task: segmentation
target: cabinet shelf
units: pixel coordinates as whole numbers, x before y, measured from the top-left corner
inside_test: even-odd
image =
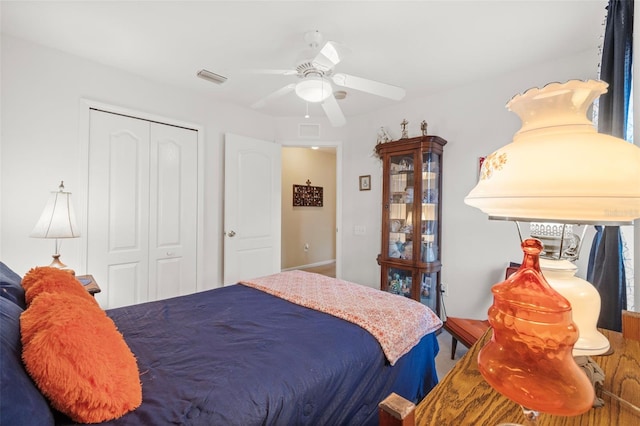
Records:
[[[381,252],[376,259],[381,268],[381,289],[405,297],[410,297],[427,305],[439,315],[440,311],[440,272],[442,267],[440,256],[442,243],[441,234],[441,211],[442,159],[443,147],[448,142],[437,136],[423,136],[414,138],[398,140],[378,145],[376,150],[383,163],[383,196],[382,217],[382,237]]]

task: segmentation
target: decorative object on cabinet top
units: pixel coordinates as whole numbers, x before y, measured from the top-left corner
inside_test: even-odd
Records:
[[[386,143],[391,141],[392,139],[391,137],[385,128],[381,126],[379,131],[377,135],[377,144]]]
[[[392,140],[392,138],[387,131],[383,126],[381,126],[379,132],[378,130],[376,144],[373,151],[372,155],[376,156],[379,160],[381,157],[379,154],[378,149],[377,149],[379,145],[393,141]]]
[[[423,120],[420,125],[421,133],[422,136],[426,136],[427,135],[427,131],[428,123],[425,121],[427,120]]]
[[[408,122],[406,119],[402,119],[404,120],[401,123],[401,127],[402,131],[400,140],[401,139],[408,139],[408,135],[407,128]]]

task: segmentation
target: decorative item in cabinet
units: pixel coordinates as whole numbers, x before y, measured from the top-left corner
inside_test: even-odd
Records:
[[[443,148],[447,141],[437,136],[426,135],[412,138],[405,138],[376,145],[376,153],[383,163],[382,248],[377,260],[381,268],[381,290],[412,298],[423,303],[440,315],[440,275],[441,267],[440,256],[442,244],[441,232],[442,202],[442,160]]]

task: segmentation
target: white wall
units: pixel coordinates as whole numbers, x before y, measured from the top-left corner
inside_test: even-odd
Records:
[[[81,97],[198,125],[204,127],[204,193],[204,226],[202,230],[204,267],[202,276],[206,287],[218,286],[222,281],[223,133],[228,132],[274,141],[275,131],[273,118],[245,109],[214,101],[216,88],[203,81],[203,85],[211,94],[205,94],[169,87],[86,60],[8,36],[2,36],[1,53],[2,74],[1,79],[2,101],[1,216],[0,258],[21,275],[35,265],[48,265],[55,247],[52,240],[33,239],[28,237],[42,210],[50,191],[56,190],[60,180],[64,180],[67,190],[71,191],[77,213],[85,201],[78,191],[83,174],[80,165],[79,115]],[[61,251],[63,261],[80,273],[85,273],[80,261],[85,239],[64,240]]]
[[[443,203],[442,280],[448,289],[445,299],[447,313],[453,316],[484,318],[492,299],[490,287],[503,279],[505,268],[509,261],[518,261],[522,259],[517,232],[514,223],[488,220],[485,214],[464,204],[464,198],[477,182],[477,157],[487,155],[509,142],[520,126],[519,117],[505,109],[505,105],[514,95],[532,87],[540,87],[550,82],[593,78],[597,78],[598,51],[589,51],[582,54],[450,90],[416,101],[408,102],[368,115],[349,120],[349,134],[344,148],[345,164],[343,171],[345,182],[354,182],[360,174],[372,174],[372,190],[365,193],[358,192],[356,187],[344,184],[344,229],[351,229],[357,224],[366,226],[367,236],[344,235],[343,276],[348,279],[375,287],[379,285],[379,271],[375,259],[380,250],[381,214],[381,166],[379,161],[370,155],[376,142],[376,131],[383,125],[395,139],[400,135],[400,122],[406,118],[410,137],[420,134],[419,124],[424,118],[428,123],[428,133],[440,136],[449,142],[444,148],[443,181]],[[589,241],[583,249],[583,258],[588,257]]]
[[[170,87],[18,39],[3,36],[1,58],[2,113],[0,259],[22,274],[35,264],[47,264],[53,251],[53,242],[28,238],[50,191],[55,190],[59,180],[65,180],[68,190],[75,192],[84,173],[80,170],[79,109],[81,97],[200,125],[205,129],[204,238],[204,282],[212,288],[222,282],[222,213],[223,133],[228,132],[291,144],[300,138],[297,132],[301,118],[274,119],[250,110],[216,102],[214,87],[210,96]],[[513,223],[489,221],[480,211],[464,205],[463,198],[475,184],[478,158],[508,143],[520,124],[516,115],[503,107],[514,94],[553,81],[594,78],[597,74],[598,52],[590,51],[579,55],[440,93],[417,101],[405,102],[373,114],[349,118],[346,128],[329,128],[321,118],[323,131],[315,143],[337,145],[343,154],[337,165],[342,184],[338,191],[338,223],[342,222],[337,257],[342,256],[342,278],[378,288],[380,278],[376,258],[380,250],[381,214],[381,164],[373,154],[378,129],[383,125],[396,138],[400,133],[400,123],[405,117],[409,122],[410,136],[418,134],[420,120],[429,122],[429,133],[438,135],[449,141],[444,151],[442,277],[449,291],[445,300],[448,314],[484,318],[491,301],[490,286],[500,280],[507,262],[521,260],[518,237]],[[83,245],[82,238],[63,242],[63,260],[83,273],[79,261]],[[372,175],[372,190],[358,191],[358,175]],[[366,235],[353,235],[354,225],[364,226]],[[84,201],[79,194],[73,193],[77,209]],[[587,257],[589,241],[583,249],[583,259]]]

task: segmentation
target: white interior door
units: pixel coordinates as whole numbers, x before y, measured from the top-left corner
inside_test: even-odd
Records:
[[[87,269],[100,284],[103,291],[96,296],[104,307],[120,306],[147,299],[148,265],[149,165],[149,127],[147,122],[109,113],[91,111],[89,158],[89,190],[87,226]]]
[[[100,111],[92,110],[90,116],[89,167],[87,222],[87,271],[95,277],[102,290],[96,297],[103,307],[110,308],[174,296],[196,291],[197,233],[197,135],[196,131]]]
[[[193,130],[150,122],[150,174],[149,245],[149,300],[162,299],[197,292],[196,280],[197,196],[197,132]]]
[[[275,143],[226,133],[225,138],[224,257],[224,285],[232,284],[242,280],[272,274],[280,271],[281,259],[281,146]]]

